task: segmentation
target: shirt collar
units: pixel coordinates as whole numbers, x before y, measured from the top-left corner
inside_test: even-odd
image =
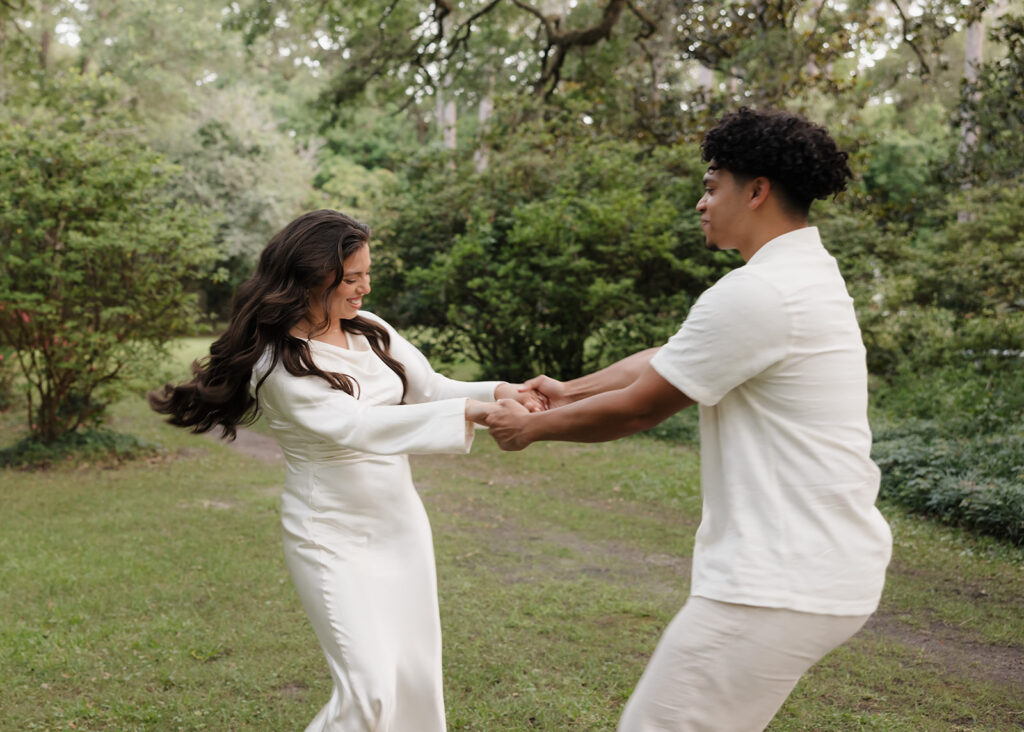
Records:
[[[766,242],[753,254],[746,264],[763,263],[769,261],[777,256],[802,249],[822,249],[823,247],[818,228],[814,226],[809,226],[790,231]]]

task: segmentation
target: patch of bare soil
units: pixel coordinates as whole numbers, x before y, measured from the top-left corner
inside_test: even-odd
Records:
[[[937,664],[952,675],[981,678],[1019,688],[1024,687],[1024,650],[1018,648],[984,643],[973,639],[963,632],[940,622],[934,622],[924,629],[912,628],[894,616],[876,612],[860,632],[893,641],[919,650],[924,660]]]
[[[293,681],[280,686],[277,690],[280,695],[286,698],[301,700],[306,696],[308,689],[307,685],[301,681]]]

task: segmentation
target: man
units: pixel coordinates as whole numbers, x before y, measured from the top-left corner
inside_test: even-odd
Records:
[[[875,506],[880,473],[870,459],[865,353],[852,302],[835,262],[807,222],[811,203],[843,191],[850,174],[845,157],[824,129],[788,112],[740,110],[723,118],[704,138],[705,191],[697,205],[708,248],[737,249],[746,262],[702,294],[675,336],[663,347],[638,353],[599,372],[563,384],[542,375],[523,386],[543,392],[555,409],[533,414],[507,400],[486,421],[502,449],[521,449],[538,440],[606,441],[644,430],[692,404],[700,404],[703,512],[695,543],[690,597],[665,632],[621,717],[619,732],[702,730],[725,732],[764,729],[808,667],[857,632],[878,605],[891,550],[890,530]]]

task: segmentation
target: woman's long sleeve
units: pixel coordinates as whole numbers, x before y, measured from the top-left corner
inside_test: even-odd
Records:
[[[418,404],[433,401],[454,398],[471,398],[481,401],[494,401],[494,390],[502,382],[494,381],[464,382],[448,378],[434,370],[425,356],[414,346],[383,320],[365,312],[362,316],[371,319],[388,329],[391,339],[390,353],[405,366],[408,388],[405,399],[408,404]]]
[[[270,419],[282,419],[313,438],[349,450],[383,455],[468,452],[472,442],[472,432],[465,419],[465,398],[455,398],[419,404],[377,406],[359,400],[344,392],[332,388],[324,379],[314,376],[293,376],[279,366],[266,379],[259,391],[259,402]]]

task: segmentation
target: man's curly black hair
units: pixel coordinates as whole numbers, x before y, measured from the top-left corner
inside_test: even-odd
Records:
[[[847,164],[848,153],[839,150],[826,129],[798,115],[778,110],[756,111],[744,107],[723,117],[706,135],[702,145],[702,158],[717,168],[723,169],[742,179],[766,176],[793,211],[806,216],[813,200],[826,198],[845,190],[847,180],[852,174]]]

